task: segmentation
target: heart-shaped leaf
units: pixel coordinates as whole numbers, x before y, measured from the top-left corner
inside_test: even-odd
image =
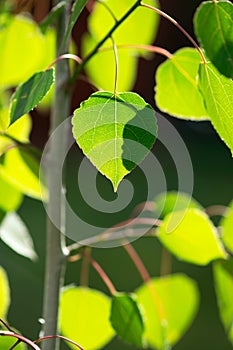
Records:
[[[225,143],[230,149],[233,155],[233,117],[232,119],[233,111],[233,81],[220,74],[216,68],[212,64],[208,63],[209,64],[201,64],[199,71],[199,87],[202,93],[207,111],[210,117],[211,122],[219,135]]]
[[[226,214],[222,219],[220,224],[221,230],[221,237],[226,248],[232,253],[233,253],[233,202],[232,202]]]
[[[123,177],[132,171],[144,158],[154,144],[157,133],[157,125],[154,110],[138,95],[134,93],[122,93],[114,94],[110,92],[98,92],[91,95],[89,99],[81,104],[81,107],[74,112],[74,116],[72,120],[73,126],[73,134],[78,144],[82,149],[84,153],[91,161],[101,173],[111,180],[115,192],[119,184]]]
[[[46,95],[49,91],[55,79],[54,73],[54,69],[52,68],[47,70],[36,73],[28,80],[22,84],[18,86],[18,87],[12,97],[11,104],[10,116],[11,124],[13,123],[23,115],[29,112],[38,105],[38,104]]]
[[[185,211],[178,211],[167,215],[158,230],[158,237],[162,244],[168,249],[177,257],[187,262],[190,262],[199,265],[205,265],[213,260],[228,257],[218,236],[216,229],[206,214],[198,209],[188,209]]]
[[[146,284],[144,284],[136,291],[137,299],[143,310],[145,329],[144,336],[151,348],[160,349],[170,348],[168,345],[166,348],[165,344],[170,345],[174,345],[182,336],[190,326],[197,312],[199,301],[199,295],[196,283],[185,275],[177,274],[159,278],[154,278]]]
[[[10,293],[7,275],[6,274],[4,270],[0,266],[0,301],[1,299],[0,306],[0,318],[5,319],[7,315],[7,313],[10,303]]]
[[[33,242],[31,237],[26,226],[20,217],[15,213],[13,212],[6,215],[0,226],[0,239],[12,249],[17,253],[34,261],[37,257],[36,251],[35,253]]]
[[[214,268],[214,275],[216,291],[220,316],[227,334],[227,335],[233,345],[233,297],[232,299],[233,291],[233,259],[223,262],[219,262],[215,263]]]
[[[233,78],[233,4],[229,1],[209,1],[205,2],[202,2],[196,12],[194,19],[194,25],[197,36],[207,55],[220,72],[228,77]]]
[[[111,309],[111,313],[110,320],[113,327],[119,336],[125,341],[131,344],[141,347],[143,346],[143,339],[142,337],[144,329],[143,319],[135,297],[136,296],[123,293],[118,293],[113,296]]]
[[[156,103],[161,110],[179,118],[197,121],[202,120],[209,119],[208,114],[204,106],[203,98],[198,88],[197,78],[199,66],[201,59],[197,50],[189,48],[183,48],[178,51],[163,63],[159,67],[156,72],[156,92],[155,97]]]
[[[77,342],[86,350],[99,350],[107,343],[108,343],[115,333],[111,326],[109,319],[110,315],[111,302],[109,298],[99,291],[81,287],[76,288],[72,287],[70,288],[66,288],[62,293],[60,304],[60,327],[63,335]],[[77,348],[69,344],[73,350]]]

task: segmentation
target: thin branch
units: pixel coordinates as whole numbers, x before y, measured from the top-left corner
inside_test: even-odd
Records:
[[[82,62],[82,60],[79,56],[72,54],[66,53],[68,54],[63,54],[57,57],[46,69],[47,70],[53,67],[55,64],[64,59],[72,59],[78,63],[79,64],[83,63]]]
[[[140,5],[141,4],[141,0],[137,0],[132,6],[115,24],[104,37],[94,48],[83,60],[82,64],[78,65],[73,75],[70,80],[70,84],[72,84],[76,79],[79,75],[81,71],[82,71],[84,67],[89,61],[96,53],[99,49],[112,35],[115,31]]]
[[[160,275],[163,276],[171,274],[172,266],[172,256],[170,252],[164,247],[163,246],[162,251],[161,264]]]
[[[35,350],[41,350],[35,343],[21,335],[13,332],[7,331],[1,331],[0,329],[0,336],[4,336],[11,337],[15,338],[28,345]]]
[[[71,340],[70,339],[60,335],[55,335],[53,336],[45,336],[38,339],[34,341],[34,343],[38,343],[48,339],[55,339],[53,338],[61,339],[77,347],[81,350],[84,350],[79,344]]]
[[[111,9],[107,4],[107,3],[101,0],[95,0],[106,8],[105,9],[109,12],[109,13],[115,22],[116,23],[117,23],[117,19],[115,15]]]
[[[139,49],[144,50],[150,52],[156,53],[164,56],[167,58],[171,58],[173,55],[167,50],[163,48],[156,46],[151,45],[135,44],[120,44],[115,46],[119,49]],[[102,52],[111,50],[113,48],[109,46],[109,47],[100,48],[98,51],[98,52]]]
[[[212,217],[213,216],[224,216],[226,213],[228,209],[228,207],[221,205],[212,205],[214,206],[210,206],[205,209],[205,213],[206,212],[208,216]]]
[[[87,260],[88,260],[93,267],[97,272],[109,290],[110,294],[112,295],[116,294],[116,289],[112,282],[105,272],[102,268],[97,261],[96,261],[90,256],[86,255]],[[85,250],[83,253],[83,256],[85,256]]]
[[[149,282],[151,278],[148,271],[147,270],[141,259],[136,251],[130,243],[126,242],[123,241],[123,247],[126,251],[132,260],[140,275],[145,283],[147,283]]]
[[[0,319],[0,324],[1,322],[4,326],[4,327],[8,329],[8,331],[12,332],[13,334],[14,332],[13,328],[12,330],[11,328],[4,320]]]
[[[169,21],[177,27],[188,39],[192,44],[198,51],[204,64],[206,64],[207,63],[203,53],[201,49],[194,39],[191,36],[177,21],[167,14],[161,10],[145,3],[141,2],[141,6],[149,9],[154,11]]]

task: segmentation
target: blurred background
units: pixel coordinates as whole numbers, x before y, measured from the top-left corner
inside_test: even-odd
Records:
[[[45,250],[45,232],[46,220],[44,207],[40,202],[26,197],[19,211],[20,215],[30,229],[40,259],[33,263],[13,252],[1,242],[0,264],[7,270],[10,283],[12,302],[9,315],[9,321],[24,334],[31,338],[37,338],[40,326],[37,320],[41,317]],[[187,122],[163,115],[174,125],[185,143],[192,161],[194,174],[194,185],[193,196],[205,207],[216,204],[228,205],[233,197],[233,164],[230,152],[214,131],[209,122]],[[211,266],[199,267],[179,261],[172,257],[171,266],[171,272],[183,272],[197,281],[200,291],[201,302],[198,314],[192,326],[175,347],[176,350],[208,349],[215,350],[230,350],[231,346],[226,337],[219,319],[215,296]],[[111,278],[118,290],[132,291],[142,283],[139,275],[123,249],[119,248],[93,250],[93,255]],[[163,61],[162,57],[155,55],[149,60],[140,59],[137,79],[133,91],[137,92],[156,109],[154,101],[154,78],[156,67]],[[162,9],[176,19],[193,35],[192,19],[196,8],[202,1],[194,0],[159,0]],[[133,244],[142,258],[148,270],[152,276],[159,276],[161,272],[161,247],[158,241],[150,238],[142,238]],[[181,47],[190,45],[186,38],[168,22],[161,19],[156,45],[164,47],[173,52]],[[68,198],[74,208],[78,200],[79,193],[73,187],[77,177],[78,165],[82,158],[81,152],[74,146],[69,154],[67,175],[68,181]],[[49,113],[32,112],[33,126],[31,141],[42,149],[48,137],[49,119]],[[174,165],[163,147],[155,145],[153,152],[162,165],[166,175],[167,187],[171,190],[177,190],[177,180]],[[29,11],[38,22],[44,18],[51,5],[49,1],[28,1],[18,0],[16,12]],[[129,178],[135,185],[135,196],[127,209],[120,214],[118,221],[126,219],[135,206],[144,200],[144,188],[141,182],[141,172],[137,168]],[[87,83],[79,81],[76,86],[72,102],[72,109],[76,108],[82,100],[86,98],[93,92]],[[79,48],[81,35],[85,32],[89,12],[85,9],[73,32],[74,40]],[[80,280],[80,263],[68,263],[67,269],[66,284],[72,283],[79,284]],[[115,198],[109,184],[100,175],[97,181],[97,187],[104,198],[110,201]],[[105,286],[95,271],[91,270],[90,275],[90,286],[108,292]],[[115,339],[104,348],[114,350],[133,348]],[[112,224],[109,217],[109,224]]]

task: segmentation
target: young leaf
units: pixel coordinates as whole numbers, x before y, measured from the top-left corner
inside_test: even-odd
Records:
[[[75,0],[74,5],[73,3],[72,11],[70,19],[67,30],[66,31],[63,42],[66,43],[71,34],[73,28],[75,24],[75,23],[80,15],[88,0]]]
[[[196,12],[194,19],[194,23],[196,34],[207,55],[220,72],[228,77],[233,78],[233,4],[229,1],[209,1],[205,2],[202,2]]]
[[[0,306],[0,318],[5,319],[6,319],[7,314],[10,303],[10,291],[9,287],[8,280],[6,273],[2,267],[0,267],[0,301],[1,299]]]
[[[70,287],[63,290],[60,303],[60,327],[63,335],[79,343],[85,350],[97,350],[102,348],[105,344],[109,342],[114,335],[114,331],[112,328],[109,320],[111,303],[109,298],[101,292],[87,288],[81,287],[76,288],[74,287]],[[73,350],[77,348],[69,344]]]
[[[233,345],[233,297],[232,299],[233,291],[233,259],[223,262],[218,262],[214,264],[214,272],[215,286],[218,303],[219,310],[221,319],[229,339]]]
[[[199,76],[199,86],[202,93],[207,111],[210,117],[211,122],[219,135],[225,143],[230,149],[233,155],[233,117],[232,119],[233,111],[233,81],[220,74],[217,70],[212,64],[209,63],[204,65],[202,64],[200,65]]]
[[[223,217],[220,224],[221,230],[221,237],[224,244],[228,250],[232,253],[233,253],[233,202],[232,202],[225,216],[226,217]]]
[[[82,103],[80,108],[75,111],[72,121],[73,125],[73,134],[78,144],[82,149],[84,153],[102,174],[106,176],[113,184],[114,191],[116,191],[119,184],[125,175],[131,172],[144,158],[154,144],[157,133],[157,127],[154,110],[138,95],[134,93],[120,93],[115,95],[110,92],[98,92],[91,95],[89,99]]]
[[[170,191],[172,192],[165,192],[160,194],[156,196],[154,200],[155,204],[155,211],[160,214],[162,218],[166,216],[166,215],[175,211],[186,210],[184,209],[193,208],[202,209],[202,206],[193,198],[188,194],[180,192]]]
[[[13,250],[17,253],[32,260],[37,260],[37,255],[35,251],[32,239],[29,233],[27,228],[24,223],[21,219],[16,213],[13,212],[6,215],[0,226],[0,239],[6,244]]]
[[[10,124],[12,124],[23,115],[27,113],[37,106],[38,104],[48,92],[54,82],[55,78],[54,74],[54,70],[52,67],[51,69],[44,71],[39,72],[34,74],[31,78],[24,83],[19,86],[18,87],[12,97],[11,103],[10,116]]]
[[[179,50],[170,58],[160,65],[156,72],[156,84],[155,92],[156,90],[155,98],[157,106],[163,111],[179,118],[197,121],[209,119],[208,114],[205,109],[203,99],[198,87],[197,79],[199,66],[201,59],[197,49],[184,48]]]
[[[104,2],[105,6],[100,2],[96,2],[93,10],[88,19],[88,25],[89,33],[83,37],[82,44],[82,50],[84,57],[91,52],[91,51],[109,31],[116,23],[112,13],[118,21],[130,8],[135,2],[135,0],[109,0]],[[118,45],[133,45],[142,44],[147,45],[152,44],[155,38],[157,31],[159,16],[154,12],[143,8],[139,6],[116,30],[113,34],[114,41]],[[112,42],[109,38],[102,47],[107,47],[111,49],[104,52],[100,52],[87,63],[86,70],[89,76],[96,86],[100,87],[104,90],[112,90],[114,86],[115,74],[115,63],[114,54],[112,49]],[[145,50],[135,49],[118,48],[118,61],[119,65],[118,76],[118,91],[126,91],[131,90],[136,78],[137,64],[137,56],[143,56],[147,58],[148,54]],[[158,2],[154,0],[148,0],[147,3],[153,6],[158,6]]]
[[[141,347],[143,346],[143,341],[142,337],[144,329],[143,319],[139,308],[134,295],[131,295],[123,293],[118,293],[113,296],[111,310],[111,314],[110,319],[112,326],[118,335],[125,341],[136,346]]]
[[[0,175],[19,191],[29,196],[37,199],[46,198],[47,194],[47,190],[44,185],[41,181],[40,176],[40,164],[38,159],[33,156],[26,150],[15,148],[9,150],[5,156],[3,164],[0,164]],[[44,193],[42,197],[42,193]],[[17,169],[17,171],[14,170]]]
[[[198,209],[188,209],[185,211],[178,211],[167,215],[158,230],[158,237],[162,244],[174,254],[179,259],[199,265],[206,265],[211,261],[217,259],[226,258],[227,255],[217,234],[217,231],[213,224],[205,213]]]
[[[186,276],[181,274],[177,274],[159,278],[153,278],[150,282],[139,287],[136,292],[138,302],[144,311],[145,325],[145,331],[144,336],[150,346],[151,347],[159,350],[165,349],[164,344],[174,345],[183,335],[190,326],[197,312],[199,301],[199,295],[197,286],[195,282]]]

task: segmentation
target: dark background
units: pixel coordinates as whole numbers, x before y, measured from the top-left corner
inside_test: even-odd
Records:
[[[45,224],[45,211],[41,203],[26,197],[20,209],[20,215],[30,228],[40,260],[35,263],[17,255],[1,242],[0,264],[7,270],[10,282],[12,303],[10,308],[9,317],[10,323],[31,338],[37,338],[39,329],[38,318],[41,317],[44,268]],[[194,190],[193,195],[204,207],[215,204],[227,205],[233,197],[232,177],[233,173],[233,162],[229,151],[213,130],[208,122],[202,122],[198,123],[182,121],[165,115],[178,130],[187,146],[192,160],[194,172]],[[211,265],[206,267],[199,267],[181,262],[172,258],[172,272],[183,272],[195,279],[199,285],[201,300],[200,309],[193,325],[174,348],[178,350],[196,349],[203,350],[227,350],[231,348],[219,319],[214,291]],[[135,268],[122,248],[115,248],[111,249],[95,249],[93,255],[111,277],[118,290],[132,291],[142,283]],[[163,61],[158,55],[149,61],[140,59],[138,77],[134,90],[146,99],[154,107],[154,74],[157,65]],[[188,0],[160,0],[162,9],[176,19],[187,29],[189,33],[193,34],[192,20],[194,12],[200,1]],[[161,267],[161,248],[159,243],[150,237],[135,241],[134,245],[139,253],[152,276],[159,276]],[[168,22],[162,19],[156,42],[156,45],[164,47],[173,52],[181,46],[191,46],[184,36]],[[49,121],[47,116],[34,111],[33,116],[34,127],[32,134],[32,142],[42,148],[47,136]],[[71,151],[68,163],[68,194],[70,201],[75,202],[75,192],[73,193],[71,179],[76,177],[77,163],[83,156],[76,149]],[[73,103],[75,107],[92,92],[86,83],[80,82],[77,86],[74,96]],[[80,263],[68,264],[66,283],[79,282]],[[80,39],[80,30],[85,31],[88,12],[84,11],[74,32],[74,37],[79,45]],[[49,4],[45,1],[38,2],[32,9],[37,20],[43,18]],[[103,283],[95,272],[91,270],[89,285],[108,293]],[[166,165],[168,188],[173,189],[174,179],[174,169],[171,161],[167,160]],[[133,348],[115,340],[106,347],[106,349],[128,349]],[[163,163],[163,149],[154,149],[155,154]],[[103,195],[111,198],[110,187],[106,185]],[[132,178],[139,176],[137,169]],[[136,201],[140,201],[140,195],[144,194],[139,194]]]

